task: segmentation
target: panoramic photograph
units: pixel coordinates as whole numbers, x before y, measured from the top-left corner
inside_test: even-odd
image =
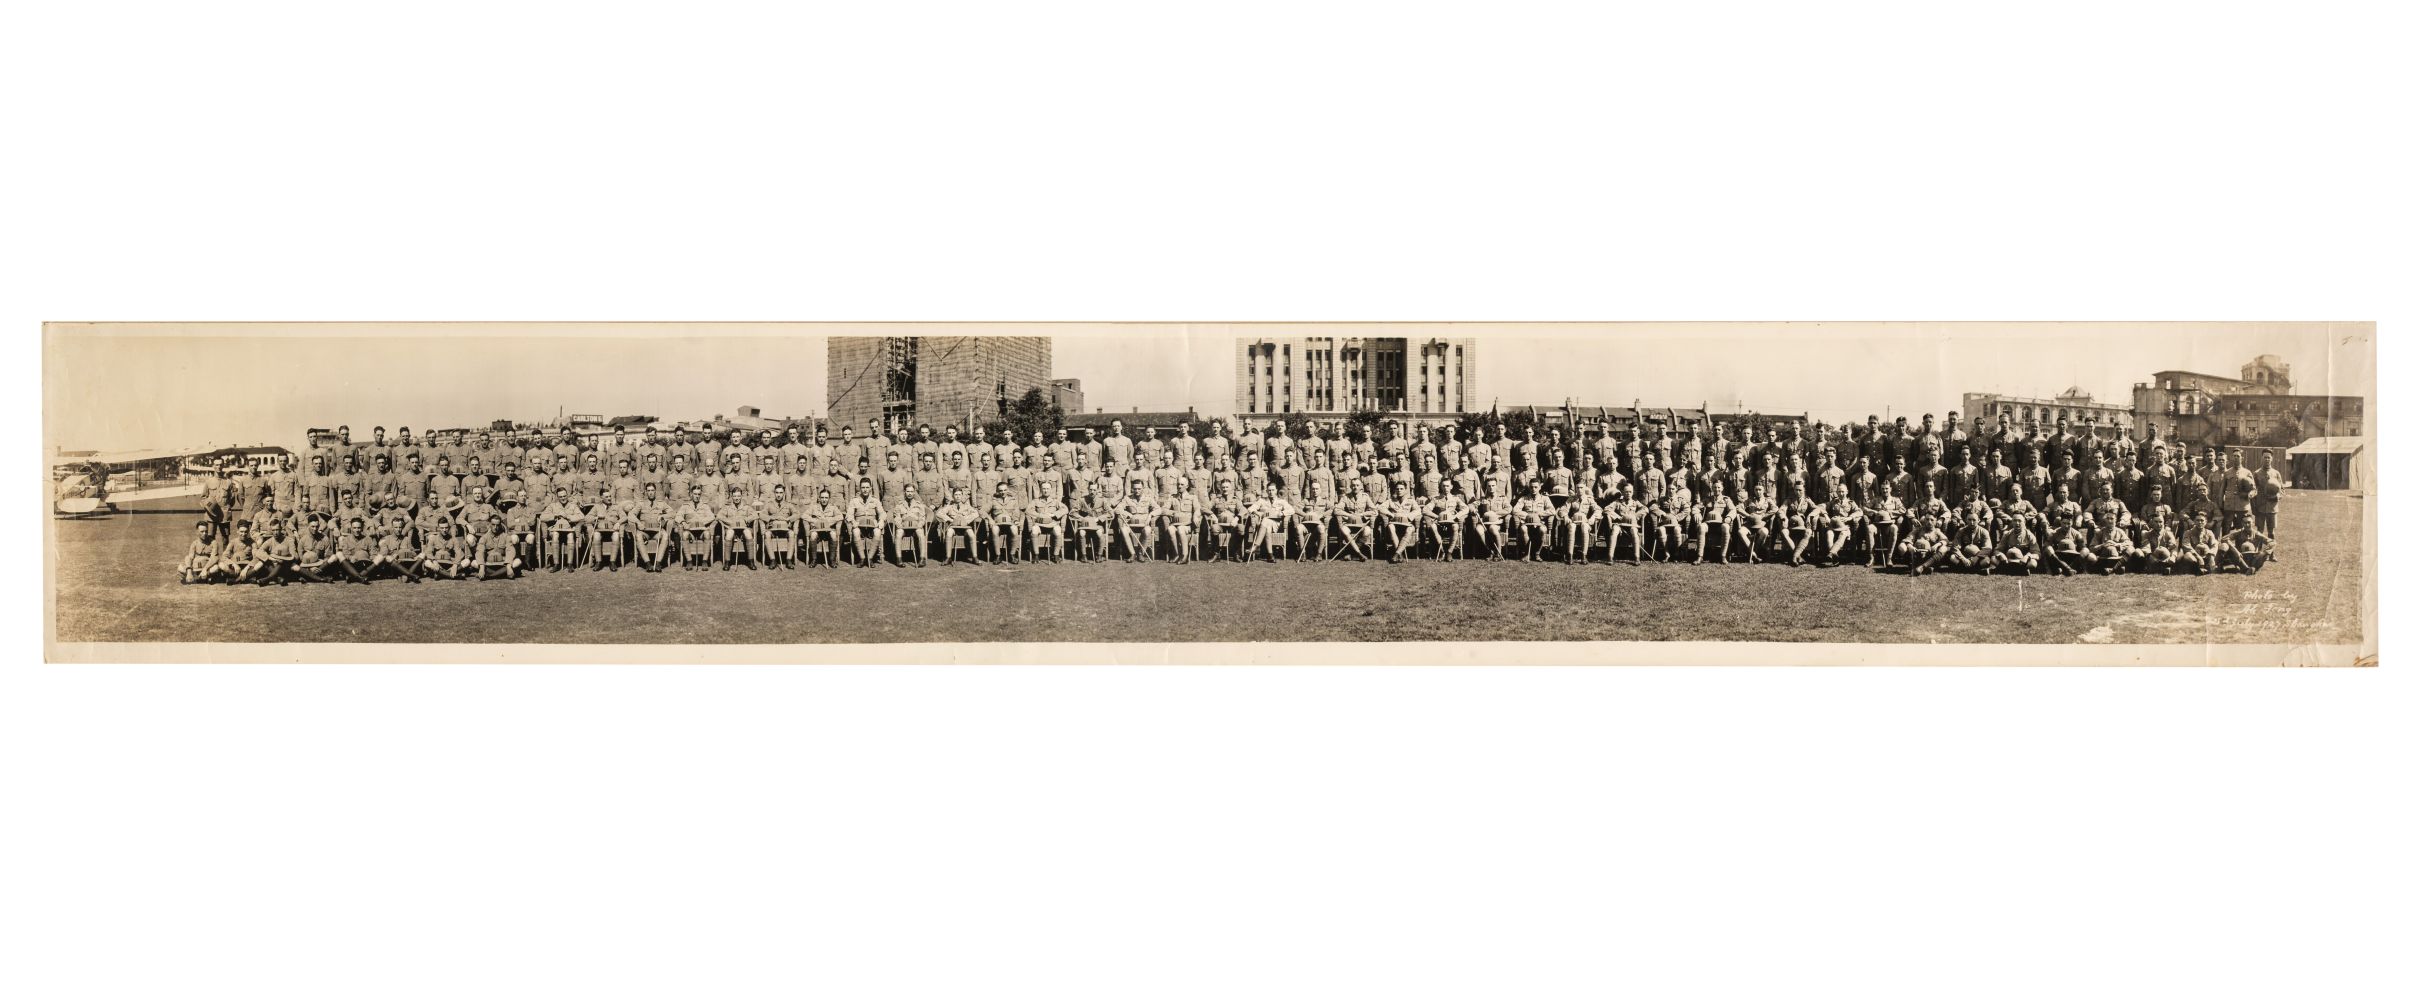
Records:
[[[59,324],[46,341],[53,633],[57,642],[610,644],[1495,642],[1580,641],[2363,646],[2368,588],[2370,329],[2366,324],[2219,323],[1273,324]]]

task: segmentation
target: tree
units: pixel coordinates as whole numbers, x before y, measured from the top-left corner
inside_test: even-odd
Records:
[[[1486,440],[1494,431],[1494,425],[1502,422],[1508,435],[1517,440],[1524,437],[1524,432],[1534,428],[1539,430],[1543,439],[1545,428],[1533,410],[1521,409],[1494,413],[1465,413],[1458,420],[1458,431],[1467,440]]]
[[[1381,432],[1381,425],[1384,419],[1383,414],[1375,409],[1360,409],[1349,412],[1345,424],[1349,439],[1357,441],[1367,440],[1376,442]]]
[[[1005,440],[1021,443],[1028,442],[1036,432],[1042,433],[1047,441],[1064,425],[1065,411],[1038,388],[1030,390],[1011,404],[1004,418],[983,422],[987,431],[996,435],[1003,435]]]

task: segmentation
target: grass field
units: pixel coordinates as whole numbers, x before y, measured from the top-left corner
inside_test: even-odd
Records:
[[[193,524],[189,517],[147,514],[54,523],[60,641],[359,642],[634,642],[1708,640],[1892,642],[2352,643],[2360,640],[2362,498],[2340,493],[2289,493],[2279,513],[2283,560],[2256,576],[2017,578],[1944,574],[1918,579],[1851,568],[1560,564],[1092,565],[759,572],[542,574],[519,580],[271,587],[179,586],[172,573]]]

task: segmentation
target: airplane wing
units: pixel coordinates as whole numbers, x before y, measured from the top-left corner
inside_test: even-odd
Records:
[[[224,451],[232,451],[236,449],[206,447],[187,449],[142,449],[108,452],[99,452],[87,455],[55,458],[50,467],[54,469],[80,468],[97,465],[113,471],[122,467],[146,463],[210,455]]]

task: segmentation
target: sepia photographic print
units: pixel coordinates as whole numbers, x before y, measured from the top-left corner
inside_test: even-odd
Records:
[[[960,661],[2355,665],[2376,662],[2371,323],[1372,323],[51,324],[45,346],[50,654],[60,659]]]

